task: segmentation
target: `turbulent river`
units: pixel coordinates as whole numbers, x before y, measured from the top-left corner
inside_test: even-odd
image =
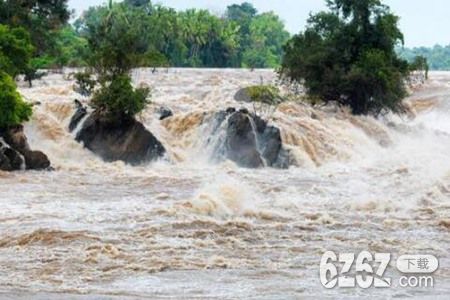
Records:
[[[281,129],[283,142],[295,165],[287,170],[265,168],[254,170],[240,168],[230,161],[210,162],[208,127],[200,125],[203,115],[232,106],[243,107],[232,98],[238,89],[249,85],[276,81],[272,71],[171,69],[167,71],[136,70],[133,75],[136,84],[145,84],[153,88],[153,102],[139,118],[165,146],[168,151],[166,159],[139,167],[132,167],[119,162],[106,164],[75,141],[66,128],[74,111],[73,100],[81,97],[72,90],[73,83],[66,75],[52,74],[35,83],[33,89],[21,84],[20,91],[28,101],[37,102],[33,119],[24,127],[31,146],[47,153],[56,171],[51,172],[29,172],[0,173],[0,298],[12,299],[31,296],[43,299],[58,299],[64,296],[76,299],[193,298],[231,299],[364,298],[448,298],[450,289],[450,73],[432,73],[429,82],[416,89],[407,100],[411,112],[401,117],[388,115],[379,119],[351,116],[348,112],[328,107],[312,108],[305,104],[283,103],[272,115],[272,123]],[[386,276],[393,277],[393,287],[385,289],[323,289],[319,279],[319,265],[322,254],[328,250],[339,252],[390,252],[393,256]],[[432,254],[439,258],[440,267],[434,275],[435,288],[402,288],[398,284],[395,258],[403,254]],[[161,106],[171,107],[175,116],[160,122],[155,110]]]

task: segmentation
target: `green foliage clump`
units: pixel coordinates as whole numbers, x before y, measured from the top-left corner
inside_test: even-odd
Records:
[[[25,72],[28,68],[28,64],[32,56],[33,48],[30,42],[29,34],[22,28],[11,28],[5,25],[0,25],[0,69],[13,77]]]
[[[252,103],[253,107],[253,111],[255,115],[261,116],[267,119],[271,118],[276,109],[279,104],[288,99],[281,95],[279,88],[273,85],[262,85],[249,86],[242,90],[243,94],[240,96],[243,101],[248,101]]]
[[[145,0],[127,0],[121,3],[110,4],[111,7],[103,6],[92,7],[83,14],[74,24],[75,31],[81,39],[86,39],[95,50],[98,56],[92,55],[90,63],[96,62],[100,65],[110,64],[114,66],[120,56],[125,59],[116,68],[131,64],[144,67],[161,67],[165,66],[184,67],[231,67],[274,68],[280,65],[283,50],[282,45],[290,38],[280,18],[271,12],[259,14],[252,4],[248,3],[229,6],[224,16],[218,16],[206,10],[189,9],[184,11],[179,11],[160,5],[152,5],[151,1]],[[134,57],[122,55],[121,51],[138,54]],[[112,51],[109,57],[100,52]],[[128,38],[116,39],[120,35]],[[99,38],[98,43],[91,38]],[[130,25],[131,29],[127,28],[126,24]]]
[[[130,74],[131,69],[140,66],[143,60],[148,58],[148,46],[142,40],[145,35],[142,27],[136,25],[143,21],[135,16],[144,18],[145,14],[139,13],[123,4],[114,4],[110,1],[109,7],[100,7],[99,19],[90,19],[87,23],[86,35],[91,54],[88,60],[90,67],[95,73],[97,79],[94,83],[88,73],[75,75],[78,82],[86,92],[92,92],[95,83],[100,86],[98,90],[94,92],[90,105],[97,111],[107,116],[113,121],[120,122],[125,119],[130,119],[143,110],[149,102],[150,89],[146,88],[134,89]]]
[[[114,120],[120,120],[134,117],[135,115],[143,110],[149,102],[148,98],[150,94],[150,90],[147,88],[140,88],[134,89],[131,83],[131,78],[126,75],[118,75],[106,83],[96,92],[94,94],[91,104],[97,111],[103,112]]]
[[[398,17],[392,14],[387,6],[381,4],[380,0],[327,0],[330,12],[321,12],[310,17],[307,29],[290,40],[285,47],[285,54],[280,72],[282,76],[303,84],[309,96],[318,98],[325,102],[334,101],[349,106],[355,114],[377,114],[389,110],[400,113],[403,109],[402,100],[406,94],[405,81],[409,74],[408,63],[398,57],[395,51],[395,47],[398,43],[403,42],[403,36],[398,27]]]
[[[450,70],[450,45],[445,46],[437,45],[433,46],[435,47],[417,47],[413,48],[397,47],[397,52],[399,56],[407,60],[409,62],[413,64],[416,57],[424,57],[427,61],[430,70],[443,70],[447,71]]]
[[[429,65],[427,59],[423,56],[416,56],[412,62],[410,64],[410,70],[414,72],[419,72],[421,76],[422,74],[424,78],[424,79],[428,79],[429,67]]]
[[[243,52],[242,65],[246,67],[257,68],[275,68],[279,66],[283,52],[283,46],[288,40],[290,36],[279,17],[272,12],[257,15],[250,23],[249,31],[250,35],[248,48]]]
[[[26,121],[31,117],[32,111],[31,106],[25,103],[18,92],[14,79],[18,74],[23,73],[28,69],[28,65],[33,49],[31,45],[28,33],[21,28],[14,28],[12,29],[8,26],[0,25],[0,128],[4,128],[20,124],[21,122]]]
[[[31,105],[25,103],[20,95],[17,91],[15,83],[11,76],[0,70],[0,128],[4,129],[11,126],[17,125],[25,121],[28,121],[32,114],[32,110]]]
[[[280,90],[276,86],[270,85],[257,85],[255,86],[251,86],[246,88],[247,93],[251,101],[257,103],[261,103],[269,105],[276,105],[280,103],[282,99],[280,95]]]
[[[90,96],[94,90],[94,89],[96,85],[96,80],[92,78],[92,73],[88,72],[78,72],[74,74],[74,75],[76,86],[75,90],[81,94],[83,96]]]
[[[22,27],[30,34],[34,48],[35,46],[37,57],[45,53],[52,52],[55,56],[58,54],[55,47],[55,34],[58,29],[69,20],[70,14],[68,7],[68,0],[29,0],[25,1],[9,0],[0,1],[0,23],[14,27]]]

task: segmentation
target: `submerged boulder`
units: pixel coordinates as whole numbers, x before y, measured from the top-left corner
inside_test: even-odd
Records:
[[[251,120],[248,115],[240,112],[232,114],[229,118],[226,132],[225,147],[225,151],[227,158],[237,163],[238,165],[249,168],[254,168],[263,167],[264,163],[261,154],[258,150],[257,137],[257,132],[252,128]]]
[[[75,114],[72,117],[69,124],[69,131],[72,132],[77,126],[84,117],[88,114],[87,109],[86,107],[82,105],[80,101],[76,100],[74,101],[76,108]]]
[[[2,153],[6,158],[11,170],[19,170],[21,169],[24,162],[23,158],[22,157],[18,152],[11,148],[7,147],[5,147],[2,152]]]
[[[215,155],[221,157],[232,160],[242,167],[251,168],[257,168],[265,166],[279,168],[287,168],[289,164],[289,157],[288,153],[283,147],[281,137],[280,130],[274,126],[268,125],[267,121],[254,114],[250,114],[247,110],[243,109],[237,111],[234,109],[227,109],[227,111],[221,111],[215,114],[216,124],[226,122],[225,126],[215,126],[215,131],[225,127],[225,138],[221,140],[221,144],[216,146]],[[219,134],[217,131],[212,134]]]
[[[25,163],[26,169],[35,170],[42,170],[46,169],[50,167],[50,162],[48,158],[43,152],[39,151],[25,151],[23,155],[25,159]]]
[[[159,120],[163,120],[172,116],[173,116],[173,113],[169,108],[165,107],[160,107],[159,112],[160,115]]]
[[[0,144],[0,170],[8,171],[21,170],[23,167],[29,170],[39,170],[50,169],[51,164],[47,156],[43,152],[31,150],[23,130],[23,126],[19,125],[1,131],[0,136],[3,140]]]
[[[120,160],[132,165],[136,165],[160,158],[165,153],[165,149],[152,133],[147,130],[141,123],[133,119],[116,120],[112,120],[98,112],[94,112],[86,118],[76,136],[76,140],[83,143],[85,147],[101,157],[105,161],[110,162]],[[76,128],[78,123],[74,122]]]

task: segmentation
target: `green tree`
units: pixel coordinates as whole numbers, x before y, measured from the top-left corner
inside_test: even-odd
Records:
[[[30,42],[29,34],[22,28],[14,28],[12,29],[8,26],[0,25],[0,69],[13,77],[25,72],[27,68],[33,52],[33,48]]]
[[[430,70],[450,70],[450,45],[444,47],[439,45],[434,45],[436,46],[429,48],[425,47],[411,48],[413,49],[408,48],[398,47],[396,52],[403,58],[414,65],[415,61],[418,57],[422,57],[426,59],[428,65]]]
[[[231,5],[227,7],[227,10],[225,15],[227,19],[233,22],[239,26],[239,43],[238,56],[236,66],[241,67],[243,59],[244,52],[251,47],[251,37],[250,26],[254,17],[256,16],[258,12],[256,8],[250,3],[245,2],[239,5],[235,4]]]
[[[286,31],[283,23],[278,16],[271,12],[264,13],[257,16],[253,19],[250,25],[250,43],[248,48],[244,50],[242,63],[244,67],[264,68],[274,68],[279,66],[281,62],[283,51],[283,47],[290,37],[289,33]]]
[[[131,65],[146,67],[170,66],[181,67],[241,67],[245,57],[245,65],[259,67],[274,67],[279,66],[282,53],[282,46],[289,37],[280,19],[272,13],[257,14],[256,9],[249,3],[229,6],[226,13],[222,18],[206,10],[189,9],[184,11],[179,11],[159,5],[152,5],[151,1],[143,0],[128,0],[113,5],[114,10],[121,10],[120,16],[126,16],[124,20],[113,21],[132,24],[133,32],[126,35],[131,38],[119,47],[125,51],[131,47],[131,52],[138,53],[138,62]],[[120,15],[112,16],[106,6],[89,8],[74,24],[75,31],[80,37],[88,39],[92,36],[100,37],[99,44],[105,45],[104,41],[111,35],[110,45],[105,48],[108,52],[116,41],[116,36],[111,33],[102,37],[100,32],[106,32],[101,27],[105,18],[113,19]],[[117,60],[112,56],[108,58],[113,62]],[[93,57],[101,65],[105,64],[98,59]],[[127,28],[123,24],[115,28]],[[105,58],[109,57],[101,53],[100,57]],[[99,31],[93,34],[93,29]],[[94,46],[95,41],[89,42]],[[113,55],[119,52],[114,50]],[[95,51],[99,54],[98,47]]]
[[[91,18],[86,23],[86,36],[91,53],[91,57],[87,60],[96,73],[101,88],[94,93],[91,104],[97,111],[103,113],[112,119],[119,122],[124,119],[133,117],[146,107],[149,89],[133,89],[129,73],[131,69],[138,66],[147,52],[148,46],[142,39],[146,36],[142,34],[143,27],[140,25],[145,14],[135,15],[136,10],[129,10],[124,4],[114,4],[110,0],[109,7],[98,7],[98,18]]]
[[[14,77],[23,72],[28,68],[28,64],[33,50],[28,33],[24,30],[20,28],[16,28],[12,29],[4,25],[0,25],[0,128],[3,129],[9,126],[17,125],[24,121],[28,120],[33,112],[30,105],[25,103],[20,95],[17,91],[16,85],[14,81]]]
[[[322,12],[311,16],[306,30],[292,38],[285,47],[285,54],[280,75],[287,77],[291,80],[304,84],[309,95],[325,101],[336,101],[344,105],[349,105],[355,114],[378,114],[383,111],[389,110],[400,113],[403,109],[402,100],[406,93],[404,82],[409,73],[407,62],[399,58],[395,51],[395,46],[403,41],[403,36],[398,27],[398,17],[392,14],[387,6],[381,4],[380,0],[327,0],[330,12]]]
[[[2,0],[0,3],[0,23],[8,25],[12,27],[22,27],[29,32],[37,52],[38,56],[45,54],[46,52],[53,51],[58,54],[54,39],[56,32],[62,25],[66,24],[70,16],[70,12],[68,9],[68,0],[23,0],[19,1],[15,0]]]
[[[25,121],[28,121],[32,114],[32,110],[31,105],[24,102],[21,96],[17,90],[16,85],[14,81],[11,76],[4,72],[0,70],[0,129],[4,129],[12,126],[20,124]]]

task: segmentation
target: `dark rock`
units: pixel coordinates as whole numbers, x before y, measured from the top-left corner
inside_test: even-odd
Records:
[[[120,160],[133,165],[144,163],[161,157],[165,152],[163,145],[139,122],[133,119],[123,120],[120,122],[112,121],[98,113],[93,113],[86,119],[76,137],[77,142],[83,142],[85,147],[98,155],[108,162]]]
[[[272,165],[272,167],[282,169],[286,169],[296,161],[294,161],[291,160],[291,156],[289,151],[282,147],[279,152],[278,156],[276,160]]]
[[[278,128],[271,126],[266,126],[265,130],[259,135],[258,144],[259,142],[259,149],[261,149],[262,155],[269,165],[273,165],[273,164],[277,159],[280,151],[282,147],[282,142],[280,132]]]
[[[76,100],[74,102],[76,107],[76,111],[74,115],[72,117],[69,124],[69,131],[72,132],[76,128],[79,123],[87,114],[87,108],[82,105],[80,101]]]
[[[26,151],[24,154],[26,169],[31,170],[44,170],[50,168],[50,162],[48,158],[43,152],[39,151]]]
[[[225,137],[222,142],[219,138],[219,144],[214,147],[214,156],[217,158],[224,158],[232,160],[242,167],[253,168],[257,168],[265,166],[280,168],[287,168],[289,165],[289,153],[283,148],[280,131],[278,128],[267,124],[267,122],[258,116],[239,111],[234,113],[228,117],[225,127],[222,125],[228,115],[225,111],[220,111],[215,114],[212,135],[220,135],[219,128],[226,128]]]
[[[267,121],[266,121],[260,117],[254,114],[252,114],[251,117],[256,128],[256,131],[260,133],[264,132],[266,129],[267,125]]]
[[[238,110],[240,111],[239,112],[243,114],[249,114],[249,112],[247,108],[242,108]]]
[[[159,120],[163,120],[172,116],[173,116],[173,113],[169,108],[165,107],[161,107],[159,110],[160,117]]]
[[[228,120],[228,126],[226,134],[225,146],[227,158],[235,162],[241,166],[249,168],[256,168],[264,166],[264,163],[257,149],[256,135],[252,127],[251,121],[248,115],[239,112],[233,114]]]
[[[28,143],[27,138],[25,135],[23,126],[21,125],[16,125],[18,126],[11,127],[4,133],[3,137],[5,141],[10,147],[23,154],[22,152],[31,150]]]
[[[247,87],[239,90],[238,91],[235,95],[234,98],[236,101],[243,102],[251,102],[251,97],[249,95],[248,91],[248,87]]]
[[[234,107],[230,107],[228,108],[227,108],[225,112],[227,113],[225,114],[231,114],[237,111],[236,110]]]
[[[1,164],[5,166],[10,165],[9,171],[22,169],[23,164],[25,161],[25,168],[29,170],[38,170],[49,169],[51,164],[47,156],[42,151],[33,151],[31,150],[23,130],[23,126],[19,125],[2,131],[1,136],[8,145],[0,144],[1,152],[1,156],[0,160],[2,160]]]
[[[7,157],[12,170],[20,170],[22,167],[24,161],[19,153],[11,148],[7,147],[6,146],[3,150],[3,155]]]
[[[9,158],[2,152],[4,151],[0,151],[0,170],[3,171],[12,171],[13,169],[10,162]]]

